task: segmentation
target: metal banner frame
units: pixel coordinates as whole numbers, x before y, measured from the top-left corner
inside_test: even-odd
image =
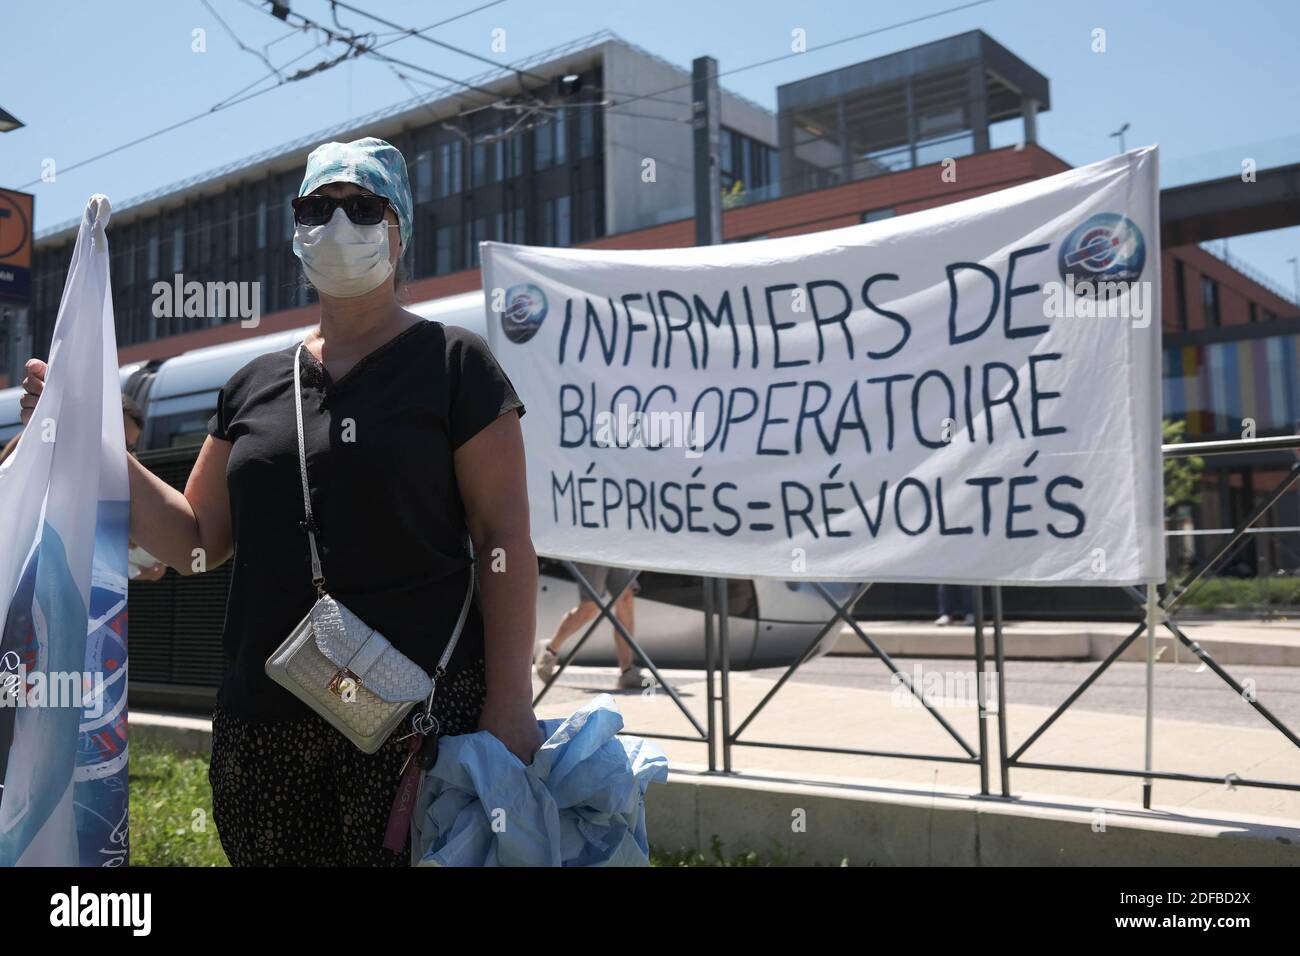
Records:
[[[1007,755],[1005,709],[1000,705],[998,713],[1003,797],[1010,797],[1009,770],[1013,768],[1137,777],[1143,779],[1143,808],[1150,809],[1155,779],[1300,791],[1300,784],[1283,782],[1153,770],[1155,632],[1162,623],[1182,646],[1187,648],[1296,747],[1300,749],[1300,738],[1228,673],[1199,644],[1184,634],[1171,612],[1202,579],[1232,558],[1245,542],[1252,528],[1300,479],[1300,459],[1265,500],[1235,529],[1229,541],[1184,585],[1160,601],[1155,585],[1148,585],[1145,595],[1133,586],[1124,589],[1144,611],[1143,620],[1025,740],[1013,753]],[[1079,764],[1072,765],[1022,760],[1022,756],[1045,732],[1143,632],[1146,636],[1145,659],[1146,679],[1144,767],[1140,770]],[[1300,449],[1300,435],[1282,437],[1168,445],[1162,449],[1166,458],[1286,449]],[[1001,588],[994,586],[994,620],[998,686],[1000,704],[1004,694],[1005,672],[1001,649],[1002,635]]]
[[[845,602],[839,603],[819,581],[812,584],[833,610],[833,615],[818,632],[800,657],[792,662],[776,683],[745,718],[733,733],[730,729],[730,697],[727,686],[729,668],[725,584],[719,580],[719,627],[723,674],[722,717],[723,772],[732,772],[731,754],[733,746],[745,746],[861,756],[872,756],[978,765],[980,769],[981,793],[988,794],[988,761],[985,722],[987,715],[983,682],[984,660],[981,598],[977,593],[974,643],[977,671],[976,678],[979,737],[978,749],[972,747],[965,739],[922,694],[893,660],[851,615],[852,608],[871,586],[870,582],[861,584]],[[965,752],[965,756],[926,754],[901,751],[886,751],[857,748],[788,744],[771,741],[740,740],[741,735],[781,688],[809,659],[829,630],[841,621],[847,625]]]
[[[714,724],[714,642],[712,609],[710,603],[712,579],[704,578],[706,661],[706,678],[708,706],[706,726],[702,726],[669,682],[665,680],[654,663],[614,614],[612,609],[624,592],[635,584],[640,572],[635,570],[618,594],[612,594],[608,602],[603,602],[590,583],[572,561],[560,562],[598,609],[599,613],[586,627],[576,644],[559,658],[556,670],[533,699],[532,703],[535,708],[603,620],[608,620],[633,651],[635,661],[640,661],[652,674],[656,687],[664,690],[696,731],[696,735],[678,735],[659,733],[643,733],[626,729],[622,732],[641,736],[703,743],[707,746],[709,770],[716,770],[714,741],[716,736]]]

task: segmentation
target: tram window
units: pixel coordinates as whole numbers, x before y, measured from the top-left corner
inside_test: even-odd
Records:
[[[157,449],[195,446],[202,444],[207,436],[207,425],[212,411],[181,413],[147,420],[148,441],[146,447],[151,450]]]

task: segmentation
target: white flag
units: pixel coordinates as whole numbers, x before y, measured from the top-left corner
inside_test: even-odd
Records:
[[[14,453],[0,467],[0,697],[0,865],[121,865],[127,862],[126,613],[129,490],[105,227],[111,213],[107,196],[90,198],[79,230],[53,336],[45,388]]]

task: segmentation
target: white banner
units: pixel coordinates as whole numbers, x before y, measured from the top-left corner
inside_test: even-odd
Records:
[[[0,751],[0,866],[22,865],[111,867],[127,864],[127,559],[129,520],[129,487],[106,231],[111,209],[107,196],[92,196],[81,221],[53,334],[45,387],[14,452],[0,467]]]
[[[522,397],[533,536],[540,554],[637,568],[726,576],[915,582],[1119,585],[1164,580],[1157,152],[1153,146],[1004,191],[884,221],[807,235],[710,247],[622,251],[483,245],[483,276],[490,344]]]

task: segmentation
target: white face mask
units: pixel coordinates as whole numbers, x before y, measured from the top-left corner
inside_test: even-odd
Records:
[[[293,242],[293,251],[301,261],[308,280],[323,294],[338,298],[348,298],[362,295],[376,288],[392,274],[393,268],[389,258],[389,222],[360,226],[351,222],[342,208],[336,208],[329,222],[320,226],[296,225]]]

